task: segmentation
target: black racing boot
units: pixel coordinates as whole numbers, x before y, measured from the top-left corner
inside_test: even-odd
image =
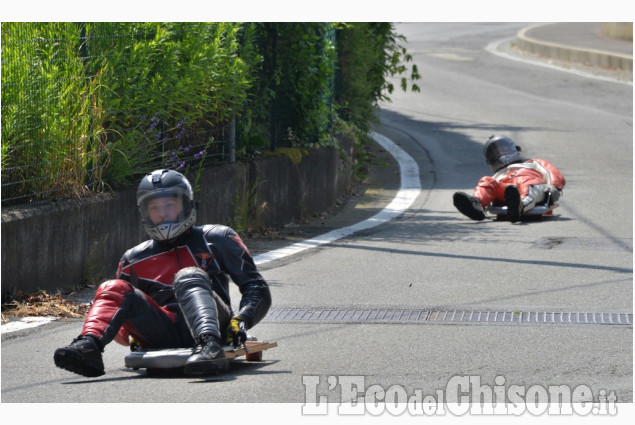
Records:
[[[520,193],[517,187],[513,185],[508,185],[505,189],[504,193],[507,209],[507,214],[509,218],[512,223],[519,221],[523,210],[523,206],[521,202],[521,198]]]
[[[83,376],[90,377],[97,377],[105,374],[102,356],[103,349],[95,337],[88,335],[75,338],[72,343],[65,347],[57,349],[54,354],[54,361],[56,366]]]
[[[481,221],[485,219],[485,215],[481,204],[479,200],[475,197],[467,194],[463,192],[456,192],[453,196],[454,205],[460,212],[468,217],[473,220]]]
[[[217,374],[228,369],[229,363],[217,337],[213,335],[203,335],[198,341],[194,349],[193,353],[188,359],[185,364],[184,370],[184,374],[197,375]]]
[[[221,345],[221,334],[219,325],[217,304],[213,293],[209,276],[201,268],[187,267],[179,271],[174,278],[175,294],[185,320],[196,343],[193,353],[186,362],[183,373],[200,375],[217,373],[228,368],[229,364]]]

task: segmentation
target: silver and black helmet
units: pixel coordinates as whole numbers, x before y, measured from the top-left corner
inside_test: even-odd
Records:
[[[170,241],[181,235],[195,224],[196,212],[192,188],[187,178],[177,171],[166,169],[160,169],[152,172],[143,177],[137,189],[137,205],[139,209],[144,229],[152,239],[159,241]],[[154,224],[150,219],[148,205],[153,199],[171,197],[181,200],[183,208],[175,220]]]
[[[501,169],[513,163],[523,162],[525,160],[520,156],[521,148],[514,143],[509,137],[492,135],[485,144],[483,154],[484,152],[485,159],[492,172],[495,173]]]

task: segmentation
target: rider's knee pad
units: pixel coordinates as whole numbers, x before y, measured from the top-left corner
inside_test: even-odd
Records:
[[[211,284],[210,279],[206,272],[197,267],[187,267],[180,270],[174,277],[173,284],[174,288],[177,293],[182,290],[189,287],[200,287],[211,290]]]
[[[134,287],[128,282],[124,280],[118,279],[114,279],[103,282],[98,288],[96,292],[96,296],[103,292],[114,293],[119,295],[124,296],[129,293],[134,291]]]

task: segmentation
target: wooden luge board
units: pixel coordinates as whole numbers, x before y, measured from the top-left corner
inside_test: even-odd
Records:
[[[245,355],[257,353],[272,348],[277,347],[277,342],[251,341],[247,341],[245,344],[247,348],[241,347],[233,350],[225,351],[225,354],[228,359],[233,359]]]

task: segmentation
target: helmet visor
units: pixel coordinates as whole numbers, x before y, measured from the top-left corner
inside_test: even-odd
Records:
[[[504,167],[516,161],[520,158],[520,154],[515,144],[508,139],[502,138],[504,139],[496,140],[487,146],[485,154],[487,164],[489,165],[493,172],[495,172]]]
[[[518,154],[517,148],[509,143],[500,141],[494,143],[488,148],[487,155],[487,161],[491,163],[495,162],[501,158]]]
[[[191,202],[188,192],[184,189],[179,187],[171,187],[173,188],[156,189],[139,198],[138,203],[139,208],[143,221],[146,226],[155,226],[178,223],[185,221],[189,214]]]

